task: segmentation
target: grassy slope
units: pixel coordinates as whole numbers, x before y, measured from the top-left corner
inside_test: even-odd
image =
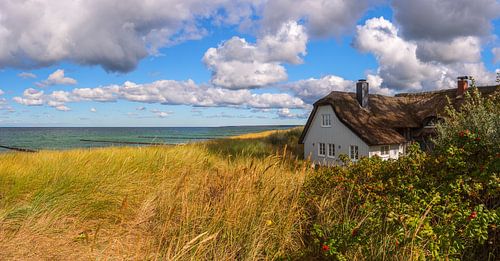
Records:
[[[92,259],[99,258],[154,259],[159,258],[186,259],[241,259],[274,258],[287,255],[302,247],[299,197],[304,178],[310,171],[303,162],[296,161],[286,151],[274,152],[285,144],[286,134],[280,134],[271,139],[264,137],[249,137],[255,139],[220,140],[199,144],[169,147],[115,148],[63,151],[45,151],[34,154],[10,153],[0,155],[0,259],[32,258],[55,259]],[[297,147],[291,147],[293,152],[301,151]]]

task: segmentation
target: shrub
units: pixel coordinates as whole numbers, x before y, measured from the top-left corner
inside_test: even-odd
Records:
[[[449,108],[445,122],[439,125],[435,153],[423,153],[416,143],[410,148],[408,155],[397,160],[383,161],[378,158],[365,158],[356,163],[350,163],[345,167],[322,168],[309,178],[304,185],[303,204],[307,211],[306,218],[309,232],[304,235],[308,244],[305,254],[317,258],[326,257],[338,260],[350,259],[419,259],[423,258],[438,259],[492,260],[500,257],[498,224],[500,220],[499,134],[498,95],[489,100],[482,98],[476,92],[466,97],[460,112]]]

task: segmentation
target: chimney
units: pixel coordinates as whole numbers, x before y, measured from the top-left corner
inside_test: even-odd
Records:
[[[469,81],[470,77],[468,76],[460,76],[462,77],[457,77],[457,96],[463,96],[467,90],[469,86]]]
[[[356,84],[356,98],[359,103],[362,106],[360,107],[367,108],[368,106],[368,100],[369,86],[368,82],[364,79],[360,79]]]

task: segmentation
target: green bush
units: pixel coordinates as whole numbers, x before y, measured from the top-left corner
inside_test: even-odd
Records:
[[[467,97],[460,112],[448,108],[446,121],[439,125],[435,151],[431,153],[422,152],[416,143],[409,150],[409,154],[397,160],[383,161],[378,158],[363,158],[357,163],[348,163],[346,167],[321,168],[306,181],[303,194],[303,204],[307,212],[305,219],[308,225],[305,242],[309,243],[304,255],[338,260],[367,259],[420,259],[495,260],[500,258],[500,235],[497,226],[500,221],[499,133],[498,96],[487,100],[474,93]]]

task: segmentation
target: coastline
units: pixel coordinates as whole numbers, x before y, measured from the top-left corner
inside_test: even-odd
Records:
[[[277,130],[287,130],[291,128],[295,128],[298,126],[279,125],[271,126],[238,126],[216,127],[121,127],[114,128],[88,127],[82,127],[32,128],[18,127],[20,128],[0,128],[0,153],[13,152],[32,152],[49,150],[50,151],[65,151],[75,149],[90,149],[108,147],[125,147],[164,146],[170,146],[204,142],[219,139],[231,139],[236,137],[240,138],[245,137],[249,138],[263,136],[267,133],[272,133]]]

